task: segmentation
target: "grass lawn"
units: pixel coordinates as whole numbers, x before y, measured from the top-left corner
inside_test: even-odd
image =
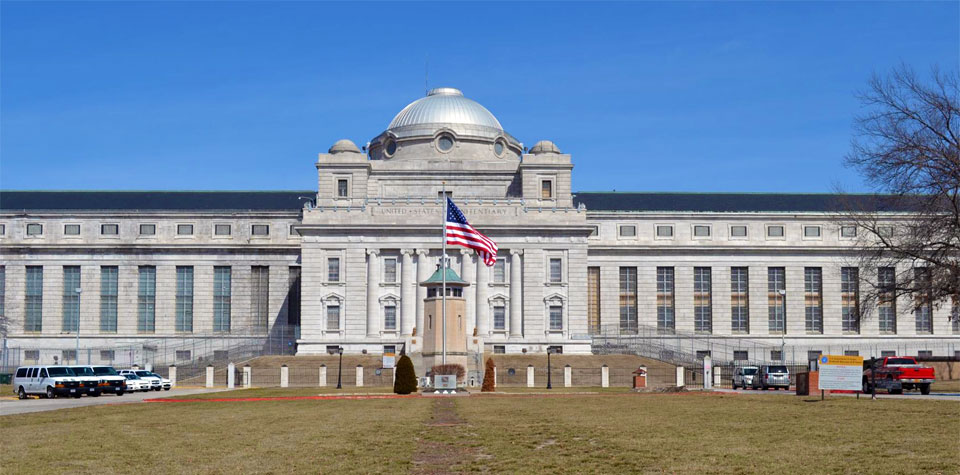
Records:
[[[936,380],[931,387],[931,391],[936,392],[946,392],[955,393],[960,392],[960,380]]]
[[[130,472],[130,454],[136,454],[137,471],[184,472],[368,472],[433,473],[444,471],[551,472],[789,472],[891,472],[956,473],[960,467],[960,405],[953,401],[829,398],[824,403],[813,397],[697,394],[611,394],[581,395],[560,393],[557,397],[517,397],[513,395],[375,400],[318,400],[251,402],[152,403],[91,407],[0,418],[0,469],[5,473],[31,473],[43,471]],[[210,397],[236,396],[317,395],[320,388],[256,389],[217,393]]]

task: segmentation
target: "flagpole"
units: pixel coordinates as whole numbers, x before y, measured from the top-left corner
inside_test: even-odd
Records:
[[[441,258],[442,286],[441,290],[442,296],[442,364],[446,365],[446,271],[447,267],[446,254],[446,220],[448,211],[447,206],[447,198],[445,188],[445,181],[442,181],[442,188],[443,211],[442,216],[442,254]]]

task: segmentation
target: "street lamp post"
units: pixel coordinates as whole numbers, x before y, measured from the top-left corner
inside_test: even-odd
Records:
[[[342,389],[342,356],[344,350],[342,346],[338,346],[337,350],[339,355],[338,376],[337,389]]]
[[[76,327],[77,325],[76,332],[75,360],[74,364],[79,364],[79,345],[80,323],[80,296],[82,289],[78,287],[74,289],[77,294],[77,312],[76,316],[77,318]]]
[[[552,389],[551,370],[551,354],[553,353],[553,349],[549,346],[547,349],[548,362],[547,373],[547,384],[546,389]]]

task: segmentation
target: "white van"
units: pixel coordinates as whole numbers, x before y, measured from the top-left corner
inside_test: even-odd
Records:
[[[88,367],[100,378],[100,384],[102,392],[107,393],[113,393],[120,397],[127,391],[126,384],[127,379],[119,374],[113,367],[101,365],[93,365]]]
[[[60,366],[37,365],[31,366],[19,367],[14,375],[12,382],[13,389],[20,399],[26,399],[28,395],[38,395],[45,398],[52,398],[62,396],[80,397],[82,395],[80,385],[74,374],[68,367]]]
[[[75,377],[80,383],[80,391],[78,391],[81,395],[85,394],[90,396],[97,397],[101,396],[100,378],[96,376],[91,368],[87,366],[69,366],[69,369],[74,373]]]

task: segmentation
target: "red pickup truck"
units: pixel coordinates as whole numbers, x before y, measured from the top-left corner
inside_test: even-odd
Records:
[[[863,393],[872,392],[874,383],[877,389],[885,389],[891,394],[898,394],[906,390],[919,389],[923,395],[929,394],[931,385],[935,379],[935,373],[933,368],[924,366],[918,363],[914,357],[904,356],[894,356],[873,360],[872,366],[869,360],[865,362],[865,369],[863,375]]]

